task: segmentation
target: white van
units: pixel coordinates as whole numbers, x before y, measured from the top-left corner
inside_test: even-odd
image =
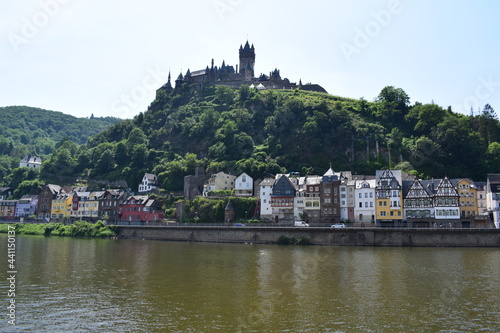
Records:
[[[304,222],[305,221],[295,221],[294,224],[295,227],[309,227],[309,224]]]

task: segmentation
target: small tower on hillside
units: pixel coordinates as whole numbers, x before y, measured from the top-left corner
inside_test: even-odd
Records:
[[[234,207],[231,201],[228,201],[228,202],[225,208],[225,222],[228,223],[233,223],[235,220],[236,215]]]
[[[169,70],[168,80],[166,84],[165,83],[164,87],[167,92],[171,92],[173,89],[172,85],[171,84],[171,74]]]
[[[252,78],[256,75],[254,73],[255,59],[255,49],[253,45],[253,43],[251,47],[248,42],[248,40],[243,48],[240,44],[239,55],[239,73],[242,75],[247,76],[246,72],[249,70],[250,71],[249,76],[250,74]]]
[[[180,89],[182,85],[184,77],[183,79],[183,77],[182,72],[181,72],[175,82],[175,89]]]

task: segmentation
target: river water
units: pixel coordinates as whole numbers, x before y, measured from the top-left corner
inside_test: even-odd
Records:
[[[393,248],[294,246],[191,243],[126,240],[102,240],[31,236],[16,236],[16,326],[9,325],[5,310],[8,305],[7,262],[7,235],[0,235],[1,282],[0,287],[2,306],[0,328],[1,332],[500,332],[500,249],[482,248]]]

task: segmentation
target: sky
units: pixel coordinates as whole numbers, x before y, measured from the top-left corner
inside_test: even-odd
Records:
[[[386,85],[401,88],[410,96],[410,103],[434,103],[464,114],[477,113],[488,103],[500,111],[500,19],[500,2],[493,0],[418,0],[309,0],[134,0],[2,0],[0,4],[0,106],[23,105],[58,111],[78,117],[103,116],[130,118],[146,110],[155,97],[155,91],[165,83],[170,71],[173,82],[181,71],[204,69],[214,59],[216,65],[226,64],[235,66],[238,62],[238,48],[247,41],[255,46],[256,57],[255,72],[267,74],[276,67],[290,82],[318,83],[332,95],[373,100]]]

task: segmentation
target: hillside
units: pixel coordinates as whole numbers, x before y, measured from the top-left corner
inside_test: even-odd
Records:
[[[487,172],[500,172],[500,126],[493,109],[488,104],[480,115],[465,116],[433,104],[409,103],[410,97],[401,88],[385,87],[374,101],[347,99],[326,94],[296,90],[272,90],[260,91],[244,86],[234,89],[225,86],[207,87],[202,91],[192,90],[185,84],[182,89],[169,93],[161,91],[145,113],[114,125],[89,140],[87,145],[80,147],[68,142],[57,149],[43,169],[42,176],[49,181],[82,174],[89,177],[112,180],[125,179],[131,184],[137,184],[145,171],[158,174],[163,188],[168,191],[182,191],[184,176],[193,172],[196,166],[204,166],[209,173],[223,170],[235,173],[245,171],[255,178],[263,177],[267,173],[297,171],[303,174],[322,174],[331,165],[336,170],[351,170],[356,173],[373,174],[375,170],[387,167],[400,168],[422,177],[468,177],[478,180],[484,179]]]
[[[18,166],[19,160],[28,154],[33,154],[41,157],[45,157],[53,151],[58,143],[64,139],[68,139],[79,144],[85,144],[88,138],[101,132],[110,126],[122,120],[121,119],[109,117],[88,119],[89,118],[79,118],[59,112],[51,111],[25,106],[0,107],[0,110],[0,151],[0,178],[4,177],[11,172],[12,169]]]

